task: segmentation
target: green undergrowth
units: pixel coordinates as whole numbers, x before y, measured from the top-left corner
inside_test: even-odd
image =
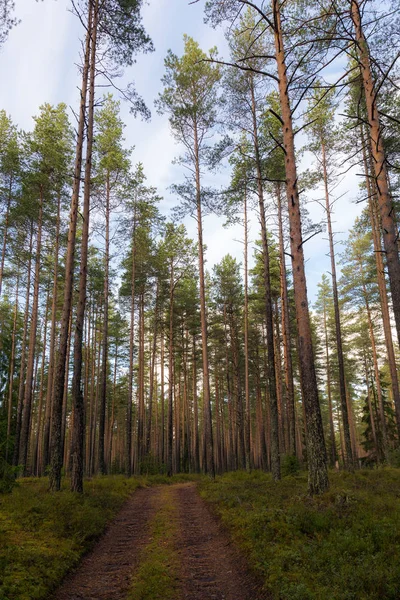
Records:
[[[266,588],[275,600],[399,600],[400,594],[400,469],[363,470],[353,473],[330,473],[331,486],[328,492],[318,497],[308,498],[306,475],[302,474],[285,478],[280,482],[274,483],[269,475],[258,472],[248,474],[241,472],[227,474],[211,482],[200,482],[201,495],[209,502],[231,532],[234,539],[245,551],[255,569],[264,579]]]
[[[69,570],[74,567],[84,553],[88,551],[104,530],[106,526],[132,492],[138,487],[191,480],[197,477],[180,475],[170,478],[159,476],[128,479],[122,476],[97,477],[85,482],[85,493],[81,495],[68,491],[68,481],[64,482],[62,491],[57,493],[48,492],[48,478],[36,479],[32,478],[22,479],[10,494],[0,495],[0,600],[37,600],[47,598]]]
[[[179,561],[175,546],[176,542],[177,525],[176,518],[177,509],[174,503],[170,488],[164,487],[159,498],[160,505],[157,512],[150,525],[150,542],[143,551],[138,569],[134,577],[129,595],[127,600],[174,600],[177,596],[177,588]]]

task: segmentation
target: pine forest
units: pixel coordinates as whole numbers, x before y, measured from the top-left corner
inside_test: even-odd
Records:
[[[355,600],[400,598],[400,222],[400,7],[397,0],[62,0],[0,0],[0,65],[14,36],[34,26],[22,12],[25,2],[32,16],[52,11],[74,24],[67,56],[54,52],[54,72],[44,76],[60,81],[72,70],[77,83],[61,102],[43,101],[27,114],[36,81],[4,80],[0,94],[0,600],[101,599]],[[6,87],[16,85],[28,127],[22,126],[7,100]],[[37,47],[47,33],[30,31]],[[21,33],[20,61],[28,51]]]

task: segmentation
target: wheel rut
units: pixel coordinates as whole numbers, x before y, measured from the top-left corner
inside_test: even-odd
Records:
[[[141,550],[149,543],[149,534],[148,525],[158,508],[160,497],[160,488],[152,487],[137,490],[125,504],[115,519],[109,526],[103,536],[90,553],[84,557],[76,570],[67,575],[61,586],[53,596],[51,600],[125,600],[130,586],[132,575],[139,563]]]
[[[116,518],[109,526],[103,536],[90,553],[84,557],[76,570],[67,575],[59,589],[51,596],[51,600],[126,600],[130,592],[133,578],[146,556],[145,548],[151,544],[151,527],[166,498],[170,499],[175,507],[173,519],[176,524],[172,550],[179,566],[174,577],[176,594],[172,600],[271,600],[270,596],[262,592],[260,583],[248,568],[243,558],[233,545],[228,535],[200,497],[194,483],[171,485],[164,495],[160,486],[138,489],[126,503]],[[161,598],[145,594],[133,600]],[[171,567],[165,563],[166,571]]]
[[[182,599],[189,600],[271,600],[270,596],[264,594],[259,583],[255,578],[254,574],[250,572],[243,558],[234,547],[228,535],[223,530],[217,519],[210,511],[199,495],[194,484],[175,486],[174,491],[178,505],[179,523],[179,535],[178,546],[181,559],[181,581]]]

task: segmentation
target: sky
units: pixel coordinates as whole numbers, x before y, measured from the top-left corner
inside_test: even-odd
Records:
[[[32,119],[43,102],[54,104],[65,102],[70,108],[71,121],[79,103],[79,75],[77,66],[80,56],[82,29],[78,20],[70,11],[70,0],[16,0],[16,15],[22,22],[10,32],[8,40],[0,51],[0,109],[5,109],[19,127],[28,130],[34,125]],[[183,169],[171,162],[181,152],[170,133],[168,118],[157,114],[153,104],[162,88],[161,80],[164,70],[164,59],[169,48],[178,55],[182,54],[184,33],[191,35],[205,51],[216,44],[222,56],[226,55],[226,45],[222,29],[214,30],[203,22],[204,1],[190,6],[189,0],[151,0],[143,9],[143,23],[155,46],[155,53],[138,55],[136,63],[124,73],[124,81],[134,81],[137,90],[153,113],[150,123],[134,119],[126,105],[121,105],[121,115],[126,125],[125,136],[127,147],[135,147],[132,156],[133,163],[143,162],[148,184],[156,187],[165,200],[160,208],[167,215],[179,201],[171,196],[169,185],[183,181]],[[227,252],[242,261],[243,245],[237,241],[243,237],[240,226],[223,228],[223,219],[211,215],[204,218],[204,238],[207,248],[207,268],[211,269]],[[342,252],[340,241],[345,239],[362,207],[354,202],[357,196],[357,177],[352,171],[336,191],[337,196],[345,194],[336,204],[333,225],[336,232],[337,252]],[[309,302],[314,303],[318,284],[324,272],[330,272],[326,231],[304,244]],[[315,202],[308,205],[310,217],[317,222],[322,218],[322,211]],[[196,224],[189,216],[185,221],[190,237],[196,237]],[[253,240],[259,236],[257,217],[253,214],[250,235]],[[227,179],[230,175],[226,172],[216,175],[216,185]],[[309,155],[301,159],[300,168],[311,167]],[[316,191],[313,198],[322,197],[321,191]]]

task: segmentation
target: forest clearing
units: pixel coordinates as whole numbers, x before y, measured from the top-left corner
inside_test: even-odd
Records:
[[[0,91],[0,600],[67,599],[367,600],[400,598],[399,500],[400,496],[400,237],[399,233],[400,145],[400,8],[395,0],[0,0],[0,81],[14,81]]]

